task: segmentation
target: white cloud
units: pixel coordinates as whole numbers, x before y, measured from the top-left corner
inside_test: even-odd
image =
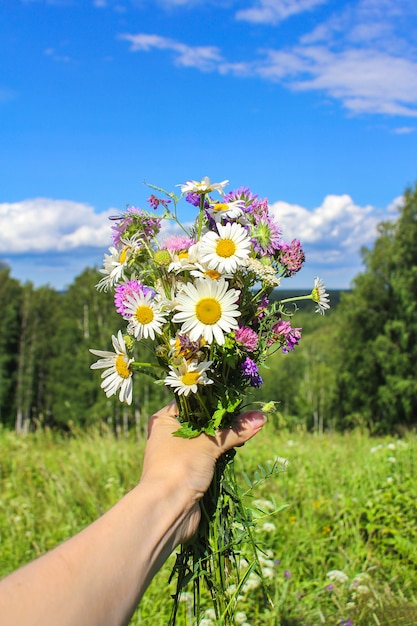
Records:
[[[49,251],[62,252],[84,247],[92,248],[99,247],[103,248],[108,247],[110,240],[110,224],[107,217],[116,211],[109,210],[102,213],[95,213],[92,206],[71,201],[42,198],[36,198],[13,203],[0,203],[0,254],[6,255],[38,253]]]
[[[357,0],[334,9],[330,2],[325,21],[320,21],[322,13],[317,13],[316,23],[312,30],[299,32],[298,40],[283,47],[249,50],[242,59],[228,59],[217,46],[206,45],[194,46],[154,34],[125,34],[120,37],[130,42],[130,51],[166,50],[172,52],[176,65],[241,76],[257,76],[265,80],[279,82],[292,91],[316,91],[340,103],[352,114],[380,114],[388,116],[417,117],[417,48],[413,34],[414,19],[417,14],[417,3],[409,0]],[[236,12],[236,19],[273,25],[295,14],[316,9],[327,0],[260,0],[251,7]],[[405,125],[398,133],[410,132]]]
[[[362,206],[355,204],[351,197],[346,194],[341,196],[331,195],[326,196],[320,206],[310,210],[298,205],[294,205],[283,201],[276,202],[271,205],[271,209],[283,231],[284,238],[288,240],[295,238],[300,240],[305,248],[318,258],[325,250],[325,264],[332,265],[336,260],[340,263],[346,262],[346,255],[353,255],[357,260],[360,249],[364,246],[371,246],[377,234],[377,226],[384,218],[388,210],[392,211],[391,206],[383,212],[370,205]],[[395,206],[399,205],[401,199],[397,198]]]
[[[255,5],[247,9],[238,10],[235,17],[239,20],[243,20],[254,23],[276,24],[285,20],[294,15],[312,10],[318,6],[328,2],[328,0],[258,0]]]
[[[130,51],[149,51],[153,49],[168,50],[175,53],[175,63],[181,66],[198,68],[202,71],[209,71],[215,69],[222,61],[222,57],[217,47],[213,46],[190,46],[172,39],[152,34],[140,34],[122,34],[119,38],[130,41]]]
[[[417,61],[396,57],[374,50],[351,49],[340,52],[334,52],[322,46],[295,47],[292,51],[268,51],[267,61],[258,68],[258,73],[266,78],[283,81],[293,90],[319,90],[342,102],[346,108],[355,113],[379,113],[417,117]]]

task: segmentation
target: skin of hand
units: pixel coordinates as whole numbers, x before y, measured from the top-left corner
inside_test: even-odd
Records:
[[[249,411],[240,415],[235,422],[232,428],[219,431],[215,437],[203,435],[193,439],[185,439],[178,437],[172,437],[172,433],[180,427],[176,418],[178,414],[177,403],[173,402],[151,417],[148,427],[148,440],[144,457],[141,481],[153,481],[166,485],[171,482],[173,491],[181,485],[184,498],[184,508],[185,516],[182,527],[178,529],[177,546],[193,536],[197,529],[200,518],[200,509],[198,503],[210,485],[216,462],[221,455],[232,448],[242,446],[262,428],[266,420],[264,415],[259,411]]]
[[[128,624],[133,613],[149,583],[176,546],[188,539],[196,532],[200,518],[199,501],[210,484],[216,460],[229,449],[242,445],[257,433],[265,423],[265,417],[258,411],[250,411],[239,416],[232,428],[221,431],[214,437],[203,435],[188,440],[172,436],[178,427],[176,403],[172,403],[151,417],[140,482],[107,512],[79,533],[54,549],[0,581],[0,626],[115,626]]]

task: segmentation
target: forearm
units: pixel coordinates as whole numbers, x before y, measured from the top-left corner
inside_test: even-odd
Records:
[[[181,494],[170,492],[161,493],[167,486],[150,484],[145,481],[128,494],[109,511],[90,526],[51,552],[11,575],[0,583],[0,624],[10,626],[24,624],[28,626],[73,626],[98,626],[126,624],[153,576],[178,543],[177,531],[185,515],[185,505],[181,505]]]

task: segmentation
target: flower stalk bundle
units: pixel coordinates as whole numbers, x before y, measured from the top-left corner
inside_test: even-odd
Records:
[[[291,325],[294,310],[287,307],[290,300],[309,298],[316,302],[316,312],[323,313],[330,305],[322,280],[316,279],[312,292],[303,297],[282,301],[272,297],[282,280],[297,273],[305,261],[300,241],[283,242],[280,228],[269,208],[268,203],[244,187],[225,194],[226,181],[213,183],[206,177],[199,181],[189,181],[181,186],[179,195],[151,185],[153,192],[148,200],[152,211],[130,207],[113,221],[113,245],[105,256],[98,289],[113,292],[115,305],[126,328],[112,337],[114,352],[91,350],[99,359],[91,368],[103,369],[101,386],[108,397],[118,394],[120,401],[131,405],[133,398],[132,378],[136,372],[146,372],[173,391],[179,411],[180,428],[174,435],[189,438],[204,433],[213,436],[218,429],[229,428],[242,408],[249,390],[263,385],[260,369],[267,358],[276,350],[291,352],[301,339],[301,329]],[[192,581],[194,588],[194,612],[198,623],[200,618],[201,582],[205,579],[219,623],[233,624],[239,587],[257,563],[257,550],[253,539],[251,517],[235,479],[232,451],[218,461],[212,484],[202,501],[202,520],[196,537],[180,549],[173,573],[177,579],[172,625],[175,619],[182,590]],[[177,214],[178,203],[184,199],[195,208],[197,215],[190,227],[181,223]],[[253,559],[246,573],[237,566],[240,548],[244,542],[252,547]],[[151,358],[145,362],[135,360],[137,342],[150,347]],[[237,582],[234,593],[228,592],[233,573]]]

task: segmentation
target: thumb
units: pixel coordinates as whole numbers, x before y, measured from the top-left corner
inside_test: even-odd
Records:
[[[252,410],[239,415],[231,428],[221,430],[216,436],[216,440],[222,453],[234,447],[240,446],[253,437],[263,427],[266,422],[266,416],[261,412],[256,410]]]

